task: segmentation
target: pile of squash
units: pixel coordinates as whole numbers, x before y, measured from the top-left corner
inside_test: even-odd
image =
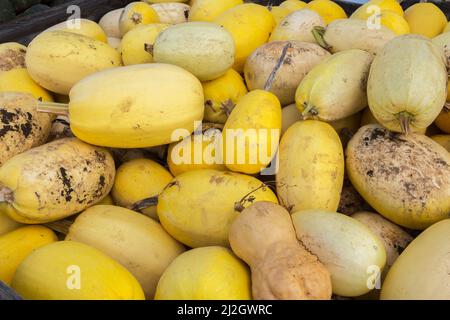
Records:
[[[372,0],[348,17],[346,11],[330,0],[286,0],[278,6],[264,6],[239,0],[145,1],[107,13],[98,23],[83,19],[63,22],[37,35],[27,47],[16,43],[0,43],[0,279],[25,299],[442,299],[450,299],[450,118],[448,80],[450,34],[445,15],[432,3],[419,3],[404,11],[395,0]]]

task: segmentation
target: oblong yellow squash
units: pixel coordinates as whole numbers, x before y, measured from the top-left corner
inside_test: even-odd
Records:
[[[250,273],[247,266],[232,253],[229,249],[212,245],[211,247],[197,248],[186,252],[177,257],[164,272],[158,284],[155,299],[158,300],[251,300],[251,282]]]
[[[440,134],[432,136],[431,135],[431,139],[443,146],[446,150],[450,152],[450,135],[448,134]]]
[[[43,31],[51,31],[59,30],[63,31],[70,32],[86,36],[93,39],[106,43],[107,41],[107,37],[105,32],[100,25],[93,21],[88,19],[79,18],[77,19],[70,19],[57,24]]]
[[[295,101],[295,92],[301,81],[312,68],[324,59],[330,55],[327,51],[316,44],[298,41],[275,41],[263,45],[256,49],[248,58],[244,67],[244,71],[246,82],[250,90],[261,89],[265,89],[271,92],[277,96],[282,106],[285,106]],[[276,72],[273,81],[270,77],[273,72]]]
[[[326,28],[318,31],[323,34],[315,37],[318,43],[328,49],[333,53],[345,50],[354,49],[359,49],[367,51],[373,54],[377,54],[386,44],[397,35],[394,32],[382,25],[378,28],[369,27],[366,21],[355,19],[338,19],[331,22]]]
[[[450,260],[450,219],[446,219],[431,226],[422,233],[414,240],[410,244],[403,252],[391,268],[383,284],[381,294],[381,299],[386,300],[450,300],[450,287],[448,271]]]
[[[418,131],[427,127],[436,119],[445,103],[447,95],[447,81],[448,77],[443,52],[429,40],[421,36],[413,35],[399,36],[387,44],[379,55],[374,59],[368,79],[367,90],[368,101],[370,109],[375,118],[384,126],[392,131],[401,132]]]
[[[51,94],[46,90],[37,84],[30,76],[26,68],[15,68],[1,73],[0,74],[0,92],[18,92],[31,94],[35,99],[39,99],[43,101],[53,101]]]
[[[53,231],[43,226],[24,226],[8,233],[4,235],[0,236],[0,281],[2,281],[8,285],[10,285],[17,268],[24,259],[32,252],[38,248],[50,243],[57,241],[57,237]]]
[[[154,44],[153,51],[153,55],[155,62],[172,64],[180,66],[190,72],[202,81],[206,81],[215,79],[223,75],[234,64],[236,47],[232,35],[223,27],[213,23],[203,22],[190,22],[172,26],[160,33]]]
[[[137,27],[128,32],[122,39],[120,43],[120,51],[122,59],[124,65],[151,63],[153,62],[153,45],[158,35],[164,30],[170,26],[169,24],[153,23],[154,24],[142,25]]]
[[[191,136],[187,137],[181,141],[170,145],[168,150],[167,161],[170,170],[173,175],[177,176],[184,172],[201,169],[228,170],[224,164],[221,146],[222,136],[220,130],[215,128],[205,128],[204,132],[196,132]]]
[[[101,200],[109,193],[114,181],[115,170],[113,158],[108,151],[82,142],[75,138],[64,138],[32,149],[13,157],[0,167],[0,211],[5,212],[16,221],[26,223],[35,224],[58,220],[81,211]]]
[[[160,22],[159,17],[156,11],[147,3],[140,1],[136,1],[128,4],[123,10],[119,18],[119,28],[122,36],[124,36],[126,33],[140,25],[143,25],[152,23],[156,23]]]
[[[229,0],[225,1],[221,0],[196,0],[192,1],[191,8],[189,14],[189,21],[201,21],[212,22],[216,18],[222,13],[235,6],[243,4],[243,0]]]
[[[40,145],[44,143],[48,137],[51,129],[53,117],[47,114],[37,112],[37,102],[35,98],[28,94],[13,92],[2,92],[0,95],[0,166],[14,156],[32,148]]]
[[[122,207],[130,208],[134,205],[143,200],[156,196],[161,193],[166,186],[173,178],[169,171],[153,160],[141,158],[137,158],[123,163],[117,170],[113,187],[111,192],[116,204]],[[151,218],[157,219],[156,206],[152,205],[140,211]]]
[[[85,244],[73,241],[59,241],[40,248],[31,253],[19,266],[13,279],[12,286],[20,295],[29,300],[117,300],[121,299],[128,300],[144,300],[144,294],[137,280],[120,264],[100,251]]]
[[[195,129],[196,121],[202,121],[204,110],[203,88],[200,81],[191,74],[180,67],[164,64],[144,64],[122,67],[104,71],[85,78],[76,84],[71,91],[69,108],[71,127],[74,134],[82,140],[95,145],[122,148],[139,148],[155,146],[171,143],[190,135]]]
[[[160,3],[152,4],[151,7],[157,12],[159,19],[161,23],[173,24],[177,24],[187,22],[190,10],[190,5],[182,3],[168,2],[170,3]]]
[[[301,243],[325,265],[331,275],[333,293],[341,296],[352,297],[359,296],[369,292],[375,287],[386,262],[386,253],[383,242],[367,227],[357,220],[340,213],[315,210],[295,212],[292,217],[297,236]]]
[[[25,61],[25,56],[27,48],[21,44],[13,42],[4,43],[0,44],[0,73],[6,71],[17,68],[26,68]]]
[[[267,42],[272,31],[275,26],[275,21],[269,10],[264,6],[252,3],[246,3],[235,6],[232,8],[227,10],[217,17],[213,22],[223,26],[226,29],[232,34],[236,47],[235,61],[233,68],[240,73],[243,71],[244,65],[247,58],[253,51],[261,45]]]
[[[202,83],[203,87],[205,102],[205,107],[204,120],[209,122],[222,124],[225,123],[229,115],[234,108],[238,100],[248,92],[246,85],[240,74],[233,69],[229,69],[224,75],[211,81],[206,81]]]
[[[0,236],[1,236],[18,228],[24,225],[21,225],[23,224],[17,222],[9,217],[6,213],[2,212],[0,212]]]
[[[228,169],[238,172],[249,174],[255,174],[267,167],[274,157],[278,148],[279,139],[281,132],[281,106],[279,101],[276,96],[267,91],[261,90],[254,90],[249,93],[240,99],[228,118],[222,133],[224,150],[223,158]]]
[[[58,93],[67,95],[75,83],[88,75],[104,69],[115,67],[121,65],[121,59],[119,54],[115,49],[104,43],[79,34],[63,31],[50,31],[42,33],[32,40],[28,47],[26,57],[26,62],[30,76],[41,86],[51,91]]]
[[[324,27],[325,23],[321,16],[317,12],[307,9],[301,9],[293,12],[284,18],[275,28],[270,36],[269,41],[281,41],[294,40],[306,42],[310,42],[314,43],[315,41],[312,31],[314,27]]]
[[[276,175],[277,191],[280,201],[290,212],[311,209],[334,211],[338,208],[344,175],[344,154],[342,144],[337,133],[331,125],[315,120],[307,120],[294,123],[284,134],[281,140],[279,150],[279,168]]]
[[[145,294],[147,299],[153,299],[157,284],[161,275],[170,263],[185,250],[183,246],[175,240],[155,221],[136,212],[123,208],[106,205],[100,205],[91,207],[78,216],[74,223],[70,226],[69,231],[65,239],[84,243],[101,251],[120,263],[137,278]],[[118,238],[118,234],[123,235]]]
[[[176,177],[159,196],[157,210],[160,221],[163,226],[174,238],[190,247],[197,247],[215,245],[228,246],[228,230],[235,216],[246,207],[257,201],[267,201],[278,203],[277,197],[265,184],[253,177],[241,174],[204,169],[186,172]]]
[[[324,121],[336,121],[350,116],[364,109],[367,105],[366,85],[372,60],[372,55],[364,50],[352,49],[337,53],[326,59],[318,64],[303,78],[298,87],[295,96],[296,105],[301,113],[306,117],[317,118]]]
[[[119,8],[108,12],[104,15],[102,17],[99,21],[99,25],[104,31],[107,36],[107,37],[120,38],[122,37],[119,26],[119,20],[122,13],[124,9],[123,8]]]
[[[447,218],[450,211],[450,154],[440,145],[424,135],[418,134],[405,135],[391,132],[378,125],[368,125],[361,128],[350,141],[347,148],[347,173],[354,187],[374,209],[388,219],[402,226],[414,229],[423,229],[440,220]]]

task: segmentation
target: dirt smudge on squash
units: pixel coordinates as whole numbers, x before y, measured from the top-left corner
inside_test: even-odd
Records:
[[[8,71],[12,69],[17,67],[24,68],[26,67],[25,58],[26,50],[22,49],[17,50],[9,49],[4,52],[0,58],[0,71]]]
[[[216,176],[212,176],[209,181],[210,184],[214,184],[218,185],[224,182],[224,177],[218,176],[220,177]]]

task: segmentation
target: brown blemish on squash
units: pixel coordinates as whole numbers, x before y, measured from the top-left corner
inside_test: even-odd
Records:
[[[223,183],[224,179],[224,177],[212,176],[211,177],[209,181],[210,184],[214,184],[218,185],[222,183]]]
[[[12,69],[17,67],[24,68],[26,67],[25,58],[26,51],[23,49],[17,50],[9,49],[4,52],[0,58],[0,71],[8,71]]]

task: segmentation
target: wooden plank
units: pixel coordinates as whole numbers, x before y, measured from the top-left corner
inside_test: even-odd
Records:
[[[46,11],[23,17],[17,19],[0,25],[0,43],[15,41],[27,45],[35,35],[41,32],[49,27],[66,20],[73,14],[71,13],[67,13],[67,8],[72,5],[77,5],[80,9],[81,17],[97,21],[101,18],[102,15],[111,10],[126,6],[126,5],[133,0],[75,0],[70,3],[64,4],[54,7],[53,7]]]

